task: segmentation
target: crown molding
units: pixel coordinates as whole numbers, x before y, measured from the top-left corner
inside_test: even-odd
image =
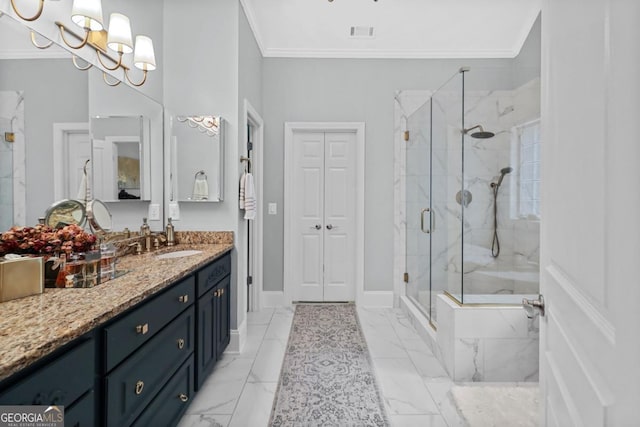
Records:
[[[350,58],[357,59],[458,59],[462,58],[469,59],[512,59],[517,56],[519,49],[476,51],[478,50],[468,51],[399,50],[378,50],[356,49],[335,49],[319,50],[297,49],[267,48],[263,53],[263,57],[279,58],[323,58],[346,59]]]

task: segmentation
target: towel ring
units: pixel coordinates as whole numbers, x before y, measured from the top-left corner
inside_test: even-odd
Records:
[[[245,172],[251,172],[252,168],[252,163],[250,158],[243,156],[240,157],[240,162],[246,162],[248,165],[248,171],[247,169],[247,165],[245,165]]]
[[[197,179],[199,175],[204,175],[204,179],[207,180],[208,178],[206,174],[203,170],[199,170],[201,171],[196,172],[194,179]]]

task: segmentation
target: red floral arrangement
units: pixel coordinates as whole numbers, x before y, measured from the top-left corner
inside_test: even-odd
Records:
[[[90,233],[85,232],[82,228],[77,225],[68,225],[56,230],[44,225],[37,225],[33,227],[25,227],[15,226],[0,235],[0,256],[12,253],[17,254],[51,255],[64,252],[68,254],[75,252],[84,252],[92,249],[96,241],[96,236]]]

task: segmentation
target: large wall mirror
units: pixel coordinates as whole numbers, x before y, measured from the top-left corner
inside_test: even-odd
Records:
[[[171,118],[171,144],[170,148],[171,166],[170,200],[181,202],[219,202],[223,200],[223,195],[225,122],[221,117],[212,115],[174,114]]]
[[[5,13],[0,18],[0,88],[0,122],[2,133],[0,149],[12,154],[2,156],[7,162],[0,162],[1,187],[11,188],[11,193],[0,191],[0,227],[5,230],[8,225],[34,225],[55,200],[79,198],[86,160],[91,159],[89,171],[93,197],[107,201],[113,214],[114,228],[135,227],[146,214],[149,202],[163,204],[163,106],[126,84],[110,87],[103,82],[101,71],[94,68],[83,72],[73,67],[70,53],[56,45],[41,51],[31,45],[29,27]],[[122,188],[132,197],[124,199],[118,197]],[[4,142],[6,132],[15,142]],[[103,148],[100,154],[91,146]]]

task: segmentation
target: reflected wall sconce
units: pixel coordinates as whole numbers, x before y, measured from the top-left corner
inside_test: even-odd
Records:
[[[176,118],[179,122],[186,123],[189,127],[198,129],[201,133],[205,133],[210,136],[214,136],[218,134],[219,124],[219,117],[209,116],[177,116]]]
[[[11,0],[11,5],[13,10],[16,14],[18,16],[22,19],[26,21],[33,21],[38,19],[41,15],[43,11],[44,7],[44,0],[39,0],[38,10],[36,12],[33,16],[29,17],[26,16],[21,13],[18,9],[16,5],[15,0]]]
[[[98,61],[106,70],[113,71],[122,68],[124,77],[132,86],[142,86],[146,81],[148,71],[156,70],[156,65],[152,39],[143,35],[137,35],[134,47],[129,17],[119,13],[112,13],[110,16],[109,29],[104,28],[101,0],[74,0],[71,12],[71,20],[84,30],[84,35],[80,35],[59,21],[55,22],[59,29],[62,40],[66,46],[74,50],[89,46],[95,50]],[[133,81],[129,76],[130,68],[123,63],[123,54],[134,54],[133,61],[134,66],[143,72],[142,80],[138,82]],[[21,19],[32,22],[41,16],[44,5],[44,0],[39,0],[39,8],[35,15],[26,17],[16,9],[15,0],[11,0],[11,4],[14,11]],[[45,44],[37,44],[35,34],[32,30],[31,39],[34,46],[40,49],[45,49],[53,45],[52,40]],[[83,67],[78,64],[77,56],[73,55],[72,59],[75,67],[81,70],[87,70],[93,66],[89,63]],[[107,73],[103,71],[103,79],[109,86],[118,86],[122,81],[110,82],[107,78]],[[110,56],[107,50],[111,50],[117,53],[117,58]],[[74,37],[79,43],[69,41],[68,36]]]

